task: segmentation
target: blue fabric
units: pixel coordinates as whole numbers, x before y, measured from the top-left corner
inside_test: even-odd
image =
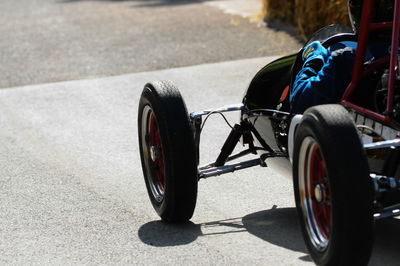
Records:
[[[304,49],[303,57],[304,61],[303,67],[299,72],[296,77],[290,98],[291,108],[293,113],[302,113],[309,107],[319,104],[324,104],[338,102],[347,86],[351,80],[351,76],[354,59],[354,49],[349,49],[342,53],[340,52],[336,53],[334,57],[332,55],[332,51],[325,48],[318,42],[313,42]],[[314,60],[320,60],[322,64],[319,69],[315,69],[316,65],[310,62]],[[341,49],[335,51],[341,51]]]
[[[308,108],[315,105],[322,104],[335,103],[339,102],[344,92],[351,80],[352,71],[354,62],[355,50],[357,46],[357,42],[345,41],[334,44],[326,50],[319,42],[314,42],[306,46],[302,55],[304,61],[302,70],[297,74],[290,97],[291,109],[293,113],[302,113]],[[365,60],[367,61],[389,55],[390,51],[388,42],[383,41],[369,42]],[[316,65],[315,61],[320,61]]]
[[[329,56],[329,54],[328,50],[323,47],[318,41],[314,41],[307,46],[305,48],[302,55],[304,63],[304,65],[309,64],[311,61],[318,60],[323,64],[325,63]]]

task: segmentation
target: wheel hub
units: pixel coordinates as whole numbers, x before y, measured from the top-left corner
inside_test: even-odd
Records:
[[[307,136],[302,142],[299,153],[299,187],[301,199],[302,210],[304,215],[306,224],[305,223],[309,238],[315,248],[319,251],[324,251],[328,247],[331,229],[331,211],[330,200],[331,200],[329,183],[327,178],[327,174],[324,160],[321,153],[318,143],[311,136]]]
[[[158,146],[151,146],[150,149],[150,156],[153,162],[156,162],[160,157],[160,147]]]
[[[163,201],[164,197],[165,187],[165,170],[163,156],[163,148],[162,150],[160,131],[157,123],[155,114],[149,105],[144,107],[142,115],[142,142],[143,152],[146,156],[145,162],[146,164],[146,175],[149,186],[154,200],[159,203]]]
[[[320,203],[324,201],[325,195],[325,189],[323,184],[317,184],[315,187],[314,192],[315,198],[318,203]]]

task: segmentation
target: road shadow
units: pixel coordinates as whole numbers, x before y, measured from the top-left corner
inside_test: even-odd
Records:
[[[146,244],[153,246],[159,247],[163,247],[185,245],[190,243],[196,240],[202,234],[200,225],[197,225],[191,222],[180,224],[171,224],[160,221],[152,221],[141,226],[138,231],[138,235],[141,241]]]
[[[297,252],[308,253],[304,244],[298,221],[297,213],[295,208],[273,208],[272,209],[248,215],[243,218],[243,223],[248,232],[268,242]],[[390,218],[376,221],[375,226],[373,251],[368,265],[372,266],[379,265],[392,266],[399,265],[400,259],[400,244],[397,238],[400,233],[400,219]],[[311,257],[307,255],[299,258],[306,261],[311,261]]]
[[[297,252],[306,254],[298,259],[305,261],[311,261],[310,257],[307,253],[299,227],[297,214],[295,208],[278,208],[274,205],[271,209],[258,212],[247,215],[241,218],[235,218],[196,224],[191,222],[177,225],[165,223],[161,221],[153,221],[145,224],[138,230],[138,235],[142,242],[151,246],[162,247],[184,245],[188,244],[203,236],[247,232],[269,243]],[[374,247],[369,264],[370,266],[381,265],[399,265],[400,257],[400,244],[396,238],[400,233],[400,219],[389,219],[376,221]],[[209,231],[212,227],[212,233],[203,233],[203,231]]]
[[[248,216],[243,217],[243,224],[249,233],[254,235],[270,243],[293,251],[307,254],[306,246],[305,247],[298,223],[297,213],[295,208],[277,208],[275,204],[271,209],[247,215]],[[309,254],[299,258],[300,259],[306,261],[311,261]]]
[[[179,224],[171,224],[160,221],[154,221],[144,224],[138,231],[138,236],[143,243],[153,246],[161,247],[185,245],[194,241],[201,236],[225,234],[242,232],[247,231],[241,222],[241,218],[234,218],[198,224],[190,222]],[[202,229],[212,229],[217,232],[209,233],[203,233]],[[225,230],[218,230],[218,227],[223,228]],[[233,230],[226,230],[226,228],[230,228]]]
[[[168,224],[160,221],[154,221],[144,224],[138,231],[138,235],[141,241],[146,244],[159,247],[185,245],[194,241],[199,237],[208,235],[229,234],[234,233],[247,232],[270,243],[290,250],[307,254],[301,235],[297,221],[297,216],[295,208],[278,208],[274,205],[272,209],[246,215],[245,217],[228,219],[197,224],[191,222],[179,225]],[[310,256],[306,255],[298,259],[307,261],[311,261]],[[213,231],[210,233],[203,233],[203,231]]]

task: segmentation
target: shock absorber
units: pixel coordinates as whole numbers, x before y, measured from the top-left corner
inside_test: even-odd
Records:
[[[221,149],[221,151],[219,155],[214,164],[215,167],[223,166],[225,163],[230,154],[232,154],[232,153],[242,134],[241,129],[240,131],[241,127],[239,124],[235,124]]]

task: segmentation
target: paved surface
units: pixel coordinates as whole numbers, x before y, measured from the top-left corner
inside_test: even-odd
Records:
[[[209,1],[84,1],[21,0],[17,1],[0,1],[0,74],[0,154],[0,264],[113,264],[170,265],[312,265],[301,238],[294,208],[291,182],[265,168],[255,168],[199,182],[198,205],[191,223],[178,226],[162,224],[149,203],[142,175],[137,144],[137,103],[144,84],[150,80],[167,79],[175,81],[180,88],[190,111],[239,102],[248,83],[257,70],[273,58],[266,57],[123,75],[119,74],[265,55],[279,55],[288,49],[298,49],[294,41],[292,48],[286,32],[259,28],[248,22],[255,12],[236,3],[255,0]],[[398,265],[400,257],[395,236],[400,232],[400,223],[395,219],[377,223],[376,240],[371,265]],[[202,141],[202,162],[213,161],[229,130],[220,117],[212,117],[205,128]],[[143,28],[140,24],[144,21],[153,27]],[[224,37],[217,44],[213,43],[222,33]],[[197,18],[210,16],[199,24]],[[229,117],[235,122],[237,113]],[[194,24],[199,30],[193,33]]]
[[[280,55],[297,50],[300,46],[299,42],[291,36],[290,31],[264,27],[258,27],[256,23],[250,23],[250,18],[242,18],[257,12],[259,5],[256,0],[209,1],[193,0],[127,0],[123,1],[103,0],[19,0],[17,1],[0,1],[0,88],[51,82],[99,77],[193,65],[272,55]],[[232,13],[242,15],[233,17]]]
[[[205,3],[208,5],[217,7],[224,11],[224,12],[228,14],[239,15],[245,18],[253,18],[252,22],[256,22],[262,9],[262,5],[260,0],[216,0],[212,1],[206,1]]]
[[[192,265],[312,265],[304,247],[298,228],[293,200],[291,181],[273,173],[266,168],[255,168],[199,182],[199,196],[196,210],[191,223],[181,226],[162,224],[152,208],[147,196],[140,166],[136,129],[137,102],[143,86],[146,82],[157,79],[172,79],[180,88],[189,110],[196,111],[229,103],[237,103],[254,73],[272,58],[253,59],[126,75],[107,78],[65,82],[6,89],[0,91],[0,224],[0,264],[89,264]],[[371,265],[398,265],[400,258],[396,236],[400,230],[400,222],[394,219],[378,224],[375,249]],[[220,117],[212,117],[205,128],[202,143],[203,162],[213,160],[229,130]],[[230,118],[237,119],[237,113]]]

